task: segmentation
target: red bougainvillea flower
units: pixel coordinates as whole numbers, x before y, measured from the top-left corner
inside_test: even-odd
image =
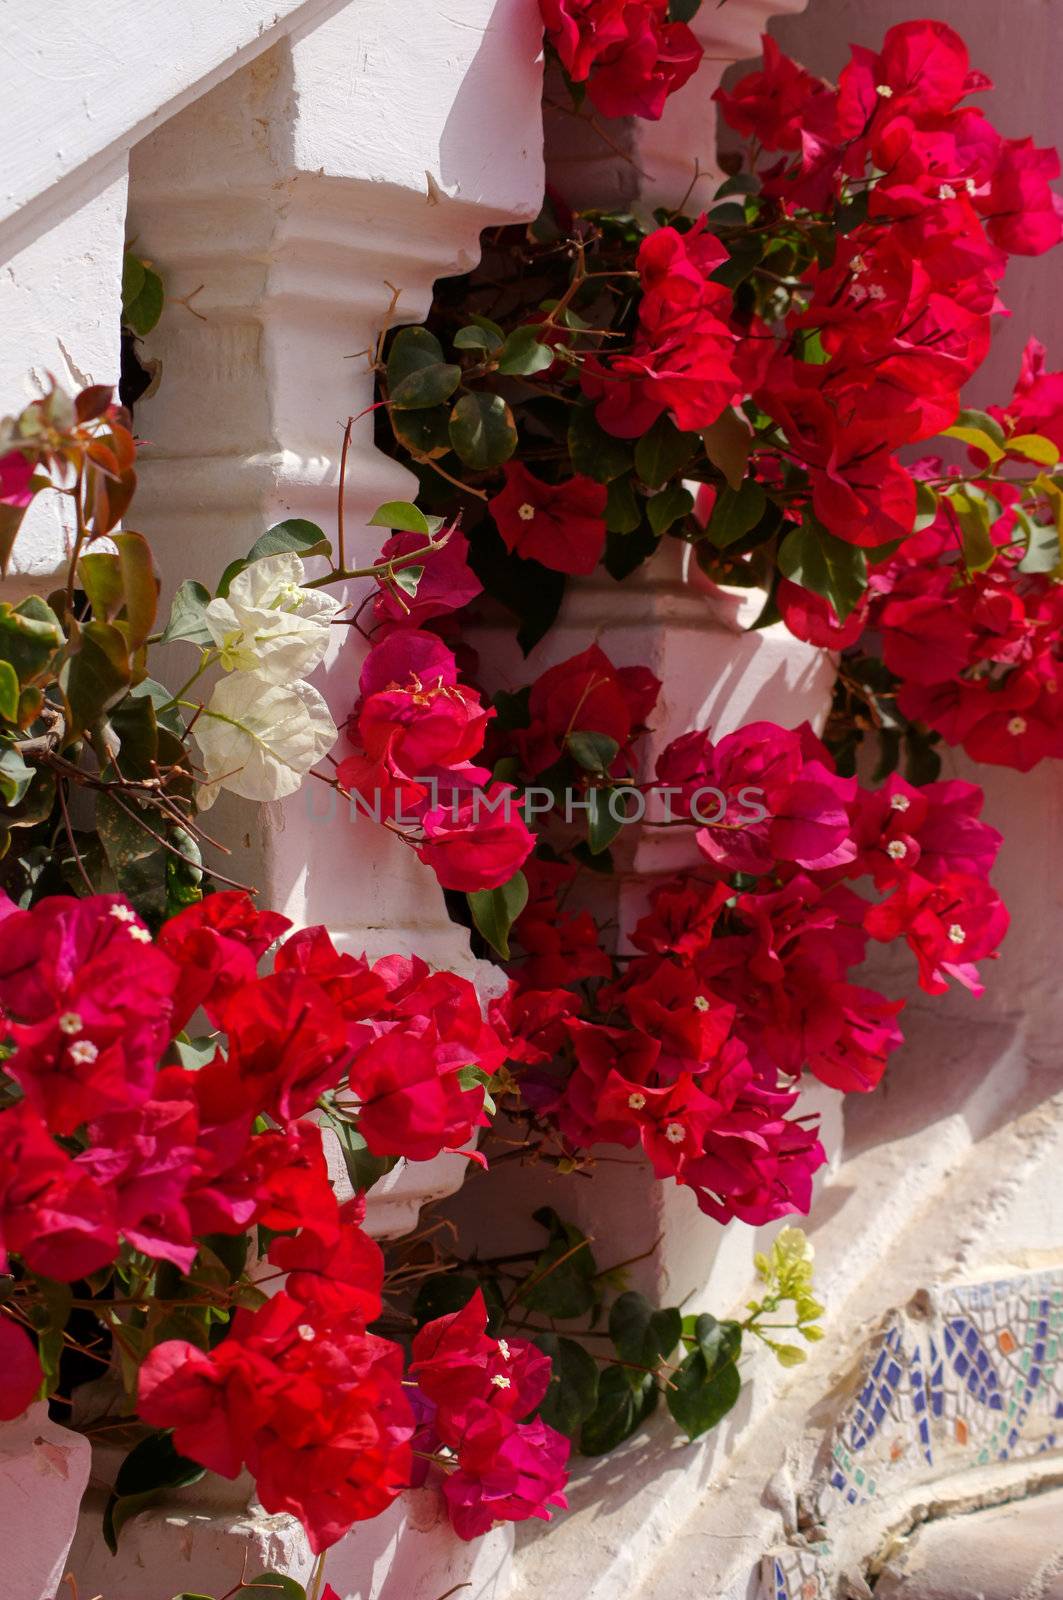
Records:
[[[43,1372],[29,1332],[6,1316],[0,1316],[0,1421],[10,1421],[20,1416],[35,1399],[43,1381]]]
[[[995,956],[1008,927],[1009,916],[998,894],[982,879],[957,871],[934,883],[915,873],[908,874],[885,901],[868,909],[864,924],[873,938],[886,941],[903,936],[918,959],[920,987],[932,994],[945,993],[950,976],[978,995],[985,991],[974,962]]]
[[[116,896],[95,896],[82,900],[57,895],[39,902],[31,910],[13,912],[0,921],[0,1002],[7,1014],[15,1053],[5,1065],[54,1132],[65,1135],[106,1110],[122,1108],[148,1098],[158,1060],[173,1031],[171,1021],[178,969],[152,942],[150,934],[127,902]]]
[[[625,764],[633,735],[645,727],[660,692],[660,683],[645,667],[617,668],[596,644],[585,651],[547,670],[533,685],[529,699],[530,727],[517,731],[516,740],[526,772],[533,777],[554,763],[562,755],[566,738],[575,732],[592,731],[613,739],[619,747],[617,763]]]
[[[221,1022],[228,1037],[226,1054],[219,1052],[202,1070],[204,1098],[211,1120],[223,1122],[243,1112],[264,1113],[285,1120],[303,1115],[312,1108],[320,1093],[339,1084],[349,1056],[348,1033],[344,1019],[317,985],[292,970],[274,973],[238,990],[225,1005]]]
[[[586,575],[593,571],[603,552],[606,534],[604,516],[607,487],[579,474],[555,486],[536,477],[519,462],[508,462],[504,468],[505,486],[488,503],[488,508],[509,551],[522,557],[533,559],[552,570],[573,575]]]
[[[422,822],[425,838],[417,851],[419,858],[433,869],[442,887],[470,892],[499,887],[513,876],[533,850],[535,841],[521,815],[522,795],[511,785],[493,782],[464,796],[455,790],[445,798],[445,803],[425,813]]]
[[[835,94],[825,82],[813,76],[784,54],[771,36],[766,34],[761,38],[763,69],[743,75],[732,91],[720,88],[713,94],[727,123],[745,137],[755,137],[764,149],[798,151],[801,147],[803,134],[812,129],[824,132],[833,126]]]
[[[667,97],[688,81],[701,61],[702,49],[692,31],[683,23],[669,23],[667,0],[539,0],[548,39],[573,82],[587,82],[589,98],[603,116],[614,118],[634,115],[653,120],[660,119]]]
[[[245,1462],[255,1478],[257,1495],[268,1512],[287,1512],[299,1518],[315,1553],[337,1542],[355,1521],[379,1515],[409,1482],[413,1417],[402,1388],[402,1352],[397,1345],[365,1333],[358,1319],[315,1321],[305,1304],[281,1290],[259,1311],[238,1310],[227,1338],[209,1354],[184,1341],[165,1341],[150,1352],[140,1368],[138,1411],[148,1425],[173,1428],[176,1449],[222,1476],[234,1478]]]
[[[167,920],[159,931],[157,946],[171,958],[179,972],[173,1005],[173,1029],[182,1029],[194,1010],[201,1004],[215,1023],[224,1000],[238,987],[255,979],[258,963],[269,947],[292,925],[289,919],[275,912],[258,910],[245,891],[230,890],[212,894]]]
[[[570,1440],[538,1419],[520,1425],[483,1402],[470,1415],[462,1439],[458,1470],[446,1477],[442,1488],[454,1532],[468,1541],[484,1534],[498,1521],[522,1521],[533,1517],[549,1521],[552,1508],[566,1509],[568,1503],[563,1491],[566,1482]]]
[[[44,1123],[26,1100],[2,1112],[3,1138],[0,1142],[0,1271],[7,1269],[7,1251],[18,1253],[32,1272],[69,1283],[96,1271],[114,1259],[118,1246],[114,1198],[68,1156],[50,1136]]]

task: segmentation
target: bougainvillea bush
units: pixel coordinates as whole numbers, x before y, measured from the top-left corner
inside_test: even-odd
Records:
[[[738,1399],[742,1350],[758,1338],[791,1364],[820,1336],[808,1241],[790,1224],[758,1261],[759,1295],[730,1320],[652,1304],[553,1208],[535,1211],[542,1247],[483,1256],[431,1220],[383,1252],[366,1231],[366,1192],[396,1164],[460,1151],[475,1170],[510,1157],[587,1179],[605,1147],[692,1191],[707,1222],[775,1223],[807,1212],[824,1148],[802,1092],[812,1079],[842,1094],[873,1090],[900,1040],[904,995],[879,993],[860,974],[871,944],[906,945],[922,992],[980,988],[1008,921],[989,876],[1000,842],[975,783],[940,779],[937,744],[1022,770],[1063,752],[1060,676],[1063,381],[1031,342],[1012,398],[983,412],[963,408],[961,391],[985,359],[1008,256],[1042,254],[1060,241],[1056,156],[997,132],[970,98],[990,87],[950,28],[925,20],[890,28],[879,51],[856,47],[836,86],[815,79],[765,39],[763,64],[716,98],[741,146],[713,195],[655,215],[573,211],[551,194],[532,228],[493,231],[477,271],[441,285],[429,322],[381,341],[379,438],[419,472],[419,504],[389,502],[372,519],[387,535],[377,561],[353,567],[345,550],[342,480],[333,539],[305,520],[277,524],[208,585],[187,578],[162,622],[149,540],[128,528],[138,448],[129,412],[96,386],[69,400],[56,386],[0,427],[0,552],[4,566],[35,497],[60,495],[72,526],[68,569],[53,593],[0,607],[1,879],[0,1418],[49,1396],[56,1416],[126,1445],[102,1530],[110,1545],[155,1492],[248,1468],[266,1510],[296,1515],[319,1553],[409,1487],[434,1483],[460,1538],[563,1508],[571,1451],[598,1455],[636,1432],[661,1402],[690,1440],[714,1427]],[[499,691],[482,624],[508,623],[526,655],[550,633],[570,582],[629,580],[667,539],[689,546],[710,596],[721,585],[763,591],[759,620],[835,653],[838,685],[823,731],[758,722],[719,737],[710,727],[660,731],[662,685],[646,667],[617,665],[596,640]],[[505,968],[485,991],[406,952],[370,962],[256,904],[252,887],[233,882],[205,823],[221,789],[254,802],[284,799],[312,779],[415,850],[480,957]],[[541,0],[547,47],[580,115],[659,117],[700,61],[690,0]],[[647,879],[639,907],[619,892],[643,826],[676,829],[686,869]],[[352,663],[343,727],[310,681],[339,625]],[[351,1196],[340,1200],[328,1178],[328,1149],[346,1164]],[[177,689],[152,674],[158,645],[172,647]],[[136,258],[129,294],[161,298]]]

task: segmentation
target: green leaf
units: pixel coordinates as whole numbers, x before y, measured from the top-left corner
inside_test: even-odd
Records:
[[[0,717],[12,724],[17,724],[19,713],[20,685],[18,676],[11,664],[7,660],[0,659]]]
[[[358,1194],[367,1191],[377,1182],[394,1168],[399,1158],[395,1156],[376,1156],[371,1153],[363,1136],[353,1124],[340,1117],[329,1116],[327,1120],[337,1137],[352,1186]]]
[[[539,1409],[540,1418],[549,1426],[571,1438],[575,1437],[584,1421],[591,1416],[597,1405],[599,1382],[599,1368],[593,1357],[575,1340],[551,1333],[536,1334],[533,1342],[552,1362],[552,1373],[547,1393]]]
[[[534,1219],[550,1232],[550,1242],[537,1259],[530,1273],[518,1291],[517,1298],[523,1305],[552,1319],[567,1320],[581,1317],[593,1309],[600,1300],[600,1289],[596,1283],[597,1265],[586,1236],[573,1226],[562,1222],[552,1208],[542,1207],[533,1214]]]
[[[306,1600],[305,1588],[292,1578],[272,1572],[267,1572],[252,1579],[238,1591],[241,1600]]]
[[[831,602],[840,622],[844,622],[859,602],[867,586],[867,560],[862,549],[837,538],[809,516],[806,521],[785,537],[778,551],[778,566],[785,577]]]
[[[522,325],[514,330],[507,339],[498,360],[498,369],[502,374],[529,376],[547,369],[555,361],[555,352],[548,346],[542,343],[538,337],[541,330],[538,325]]]
[[[702,0],[669,0],[668,9],[669,20],[673,22],[689,23],[694,19],[700,8]]]
[[[421,326],[401,329],[392,343],[387,364],[387,380],[389,400],[392,407],[399,410],[426,409],[440,404],[452,395],[461,381],[461,367],[445,362],[442,346],[430,331]]]
[[[529,892],[526,876],[519,869],[505,884],[493,889],[470,892],[467,897],[475,925],[488,944],[504,959],[509,960],[509,934],[513,923],[520,915],[527,903]]]
[[[728,486],[718,492],[706,530],[706,536],[716,548],[724,549],[741,539],[759,523],[767,506],[765,491],[759,483],[746,479],[737,490]]]
[[[1060,460],[1060,451],[1053,441],[1041,435],[1035,434],[1025,434],[1015,436],[1007,440],[1007,454],[1016,454],[1037,464],[1054,468]]]
[[[727,408],[710,427],[702,431],[701,437],[708,460],[723,473],[729,487],[737,492],[744,480],[754,436],[747,422],[732,408]]]
[[[307,519],[287,519],[273,526],[257,539],[248,553],[247,561],[250,563],[271,555],[292,552],[304,557],[319,555],[331,555],[331,544],[321,528]]]
[[[64,665],[60,678],[67,700],[70,713],[67,734],[72,737],[95,724],[129,689],[131,674],[128,645],[121,632],[113,624],[94,620],[83,625],[73,639],[74,652]]]
[[[388,581],[410,598],[415,598],[425,569],[423,565],[415,565],[401,568],[395,571]]]
[[[450,1315],[463,1310],[480,1286],[478,1279],[471,1274],[440,1273],[423,1281],[418,1290],[412,1311],[418,1328],[444,1315]]]
[[[620,1358],[632,1365],[625,1369],[629,1382],[639,1388],[644,1375],[637,1368],[655,1368],[660,1360],[667,1360],[678,1345],[682,1330],[682,1316],[677,1308],[655,1309],[642,1294],[630,1290],[618,1297],[610,1309],[609,1332]]]
[[[180,1065],[190,1070],[197,1070],[211,1060],[217,1052],[218,1040],[213,1034],[193,1037],[179,1036],[172,1044],[178,1056]]]
[[[119,892],[125,894],[141,911],[161,916],[165,901],[165,847],[142,827],[137,819],[141,815],[158,834],[159,813],[152,811],[149,819],[138,804],[131,800],[119,801],[108,789],[97,795],[96,828]]]
[[[741,1379],[736,1364],[741,1348],[741,1328],[734,1322],[721,1323],[707,1314],[696,1318],[694,1330],[696,1346],[671,1376],[666,1401],[671,1414],[692,1440],[717,1425],[737,1401],[741,1388]]]
[[[604,516],[607,529],[611,532],[622,535],[632,533],[642,524],[642,509],[640,499],[636,496],[631,475],[624,475],[609,482]]]
[[[578,405],[572,411],[567,437],[567,443],[574,472],[606,484],[628,472],[633,464],[632,448],[628,443],[605,432],[597,422],[593,405]]]
[[[370,519],[368,525],[385,527],[397,531],[415,532],[429,539],[432,533],[432,527],[424,513],[413,503],[401,501],[392,501],[379,506]]]
[[[209,647],[213,642],[213,637],[204,619],[204,614],[211,597],[205,586],[194,580],[188,579],[182,582],[175,593],[167,625],[161,637],[160,643],[169,643],[178,640],[186,640],[202,647]]]
[[[501,396],[478,391],[462,396],[452,410],[449,425],[449,434],[452,446],[465,465],[477,471],[484,471],[501,465],[512,456],[517,444],[517,433],[511,410]]]
[[[565,746],[568,752],[581,767],[597,775],[606,776],[619,752],[619,743],[608,735],[590,731],[576,731],[566,735]]]
[[[916,515],[913,527],[913,532],[923,531],[935,521],[940,507],[940,497],[934,488],[922,480],[916,480]]]
[[[992,540],[990,510],[985,498],[974,491],[973,486],[962,489],[951,489],[946,496],[960,525],[963,556],[969,571],[985,571],[996,559],[997,551]]]
[[[625,795],[628,791],[620,786],[591,789],[586,797],[589,805],[587,828],[587,844],[592,855],[599,855],[609,848],[625,824],[627,810],[626,803],[622,806],[610,803],[614,795]]]
[[[472,323],[463,327],[454,335],[453,344],[456,349],[478,349],[489,353],[500,349],[505,342],[504,333]]]
[[[178,1454],[173,1444],[172,1432],[154,1432],[134,1446],[122,1462],[104,1512],[103,1533],[109,1549],[115,1554],[121,1528],[128,1519],[157,1499],[163,1490],[185,1487],[198,1482],[205,1474],[205,1469],[197,1463]]]
[[[165,294],[163,281],[159,274],[146,263],[127,251],[123,260],[122,295],[122,318],[124,325],[141,337],[151,332],[158,322],[164,306]]]
[[[663,413],[648,431],[638,439],[635,448],[635,469],[640,479],[650,488],[658,488],[674,477],[690,462],[697,449],[698,439],[696,435],[681,432]]]
[[[978,431],[987,435],[994,445],[1002,450],[1006,444],[1006,437],[1000,424],[986,412],[969,408],[962,408],[958,414],[955,427]]]
[[[433,460],[447,455],[451,448],[448,429],[449,412],[443,404],[418,411],[391,411],[389,415],[393,432],[398,442],[418,461]]]
[[[621,1368],[610,1366],[600,1375],[596,1409],[583,1425],[580,1433],[579,1448],[584,1455],[595,1456],[607,1453],[634,1434],[640,1426],[655,1410],[659,1395],[658,1385],[652,1375],[646,1375],[640,1390],[633,1390]]]
[[[15,749],[9,747],[0,751],[0,796],[8,808],[19,805],[28,791],[36,774],[36,769],[27,765]]]
[[[959,440],[983,452],[993,466],[1004,457],[1005,452],[983,428],[958,424],[943,430],[943,436]]]
[[[57,651],[63,646],[65,637],[57,615],[39,596],[31,596],[13,608],[6,602],[0,603],[0,658],[11,664],[21,684],[28,684],[46,676]]]
[[[158,727],[154,703],[150,694],[131,693],[124,698],[110,713],[110,724],[121,743],[116,765],[123,778],[144,780],[152,777],[152,767],[158,756]]]
[[[647,501],[646,510],[649,523],[654,533],[659,536],[666,532],[676,522],[689,515],[694,508],[694,499],[688,490],[679,483],[673,483]]]

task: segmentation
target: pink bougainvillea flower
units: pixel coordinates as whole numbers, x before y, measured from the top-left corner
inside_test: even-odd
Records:
[[[396,594],[393,588],[381,583],[381,590],[374,603],[374,618],[387,629],[419,629],[426,621],[458,610],[482,593],[482,586],[468,564],[468,541],[457,527],[448,530],[446,540],[416,563],[423,569],[418,579],[415,595]],[[381,562],[405,556],[424,548],[426,541],[423,535],[415,532],[399,532],[384,544],[377,559]]]
[[[533,850],[535,841],[521,814],[522,795],[511,785],[491,781],[486,788],[478,788],[465,798],[457,794],[423,815],[424,842],[416,849],[420,859],[432,868],[442,887],[470,892],[500,887],[514,875]]]
[[[517,461],[505,464],[505,486],[488,503],[488,508],[509,551],[520,556],[533,559],[552,570],[573,575],[587,575],[595,569],[604,548],[606,529],[604,517],[607,487],[579,474],[556,485],[543,482]]]
[[[539,0],[548,39],[573,82],[587,82],[590,99],[600,113],[609,118],[636,116],[653,120],[660,119],[667,97],[688,81],[699,65],[703,49],[686,24],[669,22],[667,0]]]

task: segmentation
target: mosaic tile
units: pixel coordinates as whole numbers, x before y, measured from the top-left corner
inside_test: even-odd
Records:
[[[849,1523],[858,1528],[861,1508],[873,1501],[888,1501],[892,1491],[969,1467],[1025,1458],[1063,1449],[1063,1380],[1063,1276],[1046,1272],[975,1285],[944,1286],[929,1296],[928,1315],[894,1314],[863,1362],[861,1386],[833,1426],[826,1465],[809,1496],[834,1543]],[[759,1600],[826,1600],[836,1575],[830,1561],[830,1546],[795,1543],[779,1547],[764,1558]]]

